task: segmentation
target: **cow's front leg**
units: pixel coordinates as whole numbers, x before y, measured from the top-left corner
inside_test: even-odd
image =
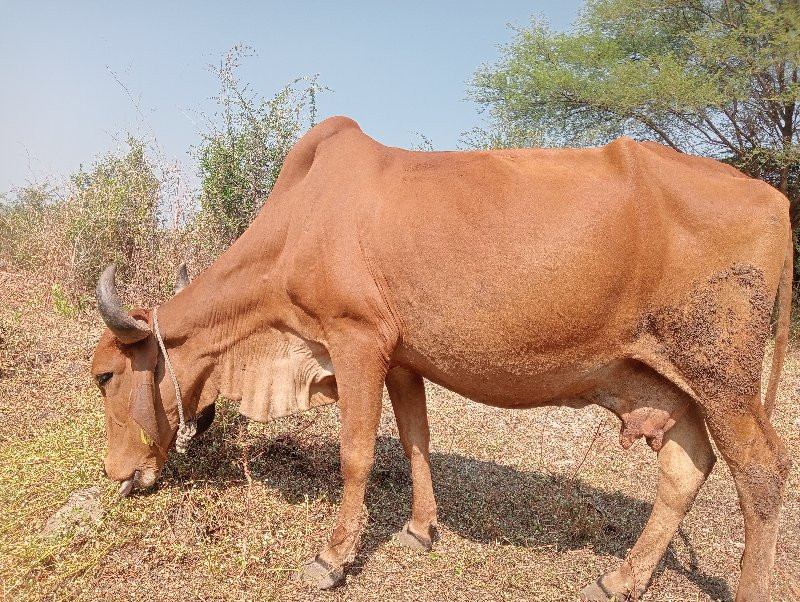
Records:
[[[340,443],[341,468],[343,480],[343,493],[337,523],[327,546],[313,559],[303,567],[305,573],[319,588],[328,589],[335,586],[343,581],[346,564],[353,560],[357,552],[366,517],[363,505],[367,480],[373,464],[376,435],[380,417],[383,386],[388,364],[388,355],[362,337],[352,337],[345,347],[333,345],[331,352],[338,389],[341,420]]]
[[[429,431],[424,384],[421,376],[402,367],[397,367],[390,370],[386,378],[386,385],[393,407],[401,441],[405,454],[411,463],[412,481],[412,513],[410,521],[405,525],[398,535],[398,539],[402,544],[415,549],[427,551],[432,547],[434,530],[437,518],[429,458]]]

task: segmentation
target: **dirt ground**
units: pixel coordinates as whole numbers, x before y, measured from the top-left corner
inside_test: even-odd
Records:
[[[432,437],[432,466],[439,511],[439,535],[432,553],[416,553],[398,545],[392,537],[409,517],[411,496],[409,475],[388,401],[381,421],[375,465],[367,495],[369,518],[361,549],[344,586],[322,594],[298,579],[298,568],[320,548],[333,526],[340,497],[337,408],[329,407],[265,425],[244,422],[231,404],[223,404],[212,429],[183,456],[172,454],[157,491],[115,502],[116,485],[103,478],[104,435],[102,405],[88,375],[89,358],[100,331],[100,319],[84,310],[69,318],[55,309],[49,289],[18,273],[0,272],[0,596],[6,600],[449,600],[576,600],[580,587],[620,563],[645,524],[656,489],[656,455],[641,441],[625,452],[620,446],[617,420],[601,410],[540,409],[510,412],[481,406],[435,386],[428,387]],[[734,600],[743,541],[742,520],[729,470],[720,460],[679,531],[643,601]],[[773,581],[775,601],[800,600],[800,403],[800,344],[791,340],[774,421],[796,460],[786,492]],[[99,500],[100,515],[72,518],[68,529],[44,529],[73,493],[86,490]]]

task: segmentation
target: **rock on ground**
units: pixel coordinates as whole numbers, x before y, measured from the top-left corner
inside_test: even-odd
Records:
[[[79,533],[88,531],[91,527],[99,524],[104,513],[100,499],[101,491],[99,487],[94,486],[89,488],[76,491],[69,496],[67,503],[56,511],[47,521],[42,529],[41,534],[46,537],[55,536],[74,530]]]

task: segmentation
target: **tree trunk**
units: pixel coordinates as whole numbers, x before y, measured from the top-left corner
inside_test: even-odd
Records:
[[[800,226],[800,198],[790,198],[790,218],[793,231],[797,231]]]

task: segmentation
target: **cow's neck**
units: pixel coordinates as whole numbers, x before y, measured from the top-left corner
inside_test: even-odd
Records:
[[[197,277],[180,293],[163,304],[159,309],[159,320],[166,345],[179,373],[182,388],[187,389],[186,399],[196,399],[202,390],[201,405],[212,404],[218,393],[237,400],[241,395],[241,383],[234,376],[233,364],[249,365],[265,359],[272,349],[259,343],[257,333],[266,331],[271,317],[269,310],[274,292],[269,279],[276,254],[264,240],[255,235],[255,229],[251,228],[214,263]]]
[[[291,302],[286,297],[285,286],[279,279],[279,258],[250,234],[252,227],[233,247],[182,291],[159,308],[159,320],[169,354],[175,364],[189,416],[213,403],[219,394],[241,402],[241,410],[253,419],[264,420],[306,409],[310,406],[332,401],[331,397],[314,395],[333,375],[324,349],[299,335],[303,328],[295,328]],[[298,375],[304,375],[308,380],[300,383]]]

